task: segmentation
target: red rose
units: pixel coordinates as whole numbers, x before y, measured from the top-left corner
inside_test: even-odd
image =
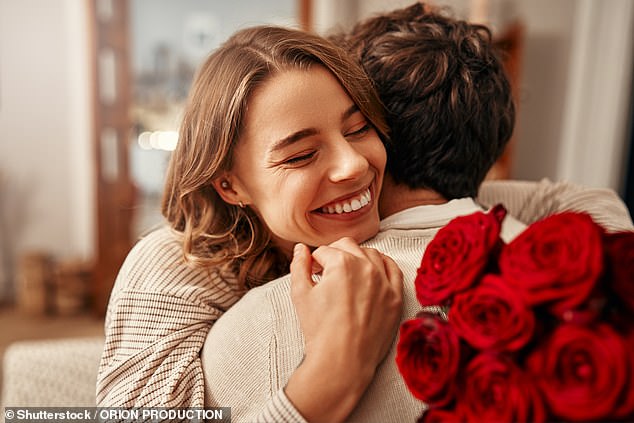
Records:
[[[617,402],[617,408],[613,415],[615,417],[624,421],[634,421],[634,329],[631,329],[624,339],[625,343],[626,358],[628,367],[628,371],[626,374],[626,386]]]
[[[535,350],[528,360],[528,366],[538,378],[540,387],[551,412],[560,419],[573,421],[609,419],[623,392],[629,372],[625,347],[623,340],[611,327],[605,324],[598,324],[592,327],[587,327],[571,324],[562,324],[553,331],[551,336]]]
[[[634,311],[634,232],[620,232],[622,233],[605,234],[605,247],[609,272],[609,282],[612,289],[628,308],[630,311]]]
[[[456,295],[449,311],[449,322],[454,327],[457,334],[473,347],[481,350],[486,349],[515,351],[526,345],[533,335],[535,324],[534,314],[521,297],[521,293],[499,276],[491,274],[486,274],[480,283],[472,289]]]
[[[408,388],[415,397],[431,405],[440,406],[447,404],[453,397],[455,389],[455,382],[460,360],[460,349],[458,337],[448,324],[435,315],[422,314],[418,317],[401,324],[396,356],[396,364]]]
[[[606,304],[605,294],[599,289],[595,289],[584,303],[580,306],[574,309],[566,311],[559,317],[562,322],[580,325],[589,325],[603,318]],[[598,282],[595,288],[599,288],[599,284]]]
[[[546,420],[545,408],[541,397],[531,375],[523,371],[508,357],[490,353],[481,353],[469,362],[462,377],[463,382],[458,403],[466,421],[483,422],[542,422]]]
[[[460,423],[464,421],[464,417],[462,417],[458,410],[445,409],[441,408],[431,408],[426,410],[422,416],[418,421],[418,423]]]
[[[469,287],[483,271],[491,256],[492,251],[498,243],[501,224],[506,212],[501,206],[497,206],[488,213],[478,212],[470,215],[457,217],[441,228],[425,250],[415,281],[417,300],[424,306],[445,304],[455,292],[461,291]]]
[[[524,297],[530,305],[548,303],[552,312],[558,317],[579,305],[587,299],[603,269],[603,253],[601,240],[602,230],[588,215],[577,213],[561,213],[546,218],[531,225],[513,241],[504,247],[499,262],[501,273],[507,280],[523,292]]]

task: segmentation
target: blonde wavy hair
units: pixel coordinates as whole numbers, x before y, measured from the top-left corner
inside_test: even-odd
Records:
[[[288,272],[288,259],[273,243],[267,225],[248,206],[244,208],[224,202],[212,186],[212,181],[231,169],[234,149],[239,141],[251,93],[275,74],[291,68],[307,69],[315,65],[324,66],[336,77],[350,97],[375,128],[383,140],[387,140],[387,130],[380,101],[365,73],[346,53],[334,44],[318,36],[297,30],[270,26],[259,26],[242,30],[236,33],[208,57],[198,72],[190,92],[180,129],[178,144],[170,160],[161,211],[174,229],[182,233],[184,259],[192,265],[229,270],[235,274],[240,288],[250,288],[271,280]]]

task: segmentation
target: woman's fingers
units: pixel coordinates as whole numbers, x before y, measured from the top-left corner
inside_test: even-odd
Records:
[[[383,270],[384,274],[389,276],[387,272],[385,258],[389,258],[375,249],[371,248],[362,248],[365,255],[374,265],[378,269]],[[395,263],[389,259],[394,265],[398,269]],[[400,273],[400,268],[399,271]]]
[[[391,285],[402,295],[403,285],[402,280],[403,276],[401,270],[396,263],[392,258],[386,255],[379,253],[383,262],[386,273]]]
[[[290,265],[291,279],[291,294],[294,299],[301,295],[312,286],[312,258],[308,247],[303,244],[299,243],[295,245],[293,253],[293,258]]]
[[[360,247],[355,240],[349,237],[344,237],[326,246],[319,247],[318,249],[313,252],[313,258],[322,268],[324,263],[330,260],[333,260],[336,254],[339,254],[339,258],[343,259],[345,255],[340,254],[343,252],[362,259],[368,259],[380,270],[383,266],[383,255],[376,250],[371,248]]]
[[[324,261],[325,259],[333,257],[332,254],[337,251],[343,251],[357,257],[363,258],[365,255],[362,248],[353,239],[348,237],[344,237],[328,245],[322,246],[313,251],[313,256],[317,261],[321,263],[320,257],[324,257]]]

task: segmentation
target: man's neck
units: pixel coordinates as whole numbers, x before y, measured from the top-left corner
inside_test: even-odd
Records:
[[[403,184],[396,184],[390,176],[386,175],[383,185],[380,201],[380,216],[383,219],[396,213],[413,207],[425,205],[434,205],[447,203],[447,201],[443,196],[431,189],[412,189]]]

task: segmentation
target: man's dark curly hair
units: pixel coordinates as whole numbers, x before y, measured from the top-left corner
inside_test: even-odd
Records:
[[[350,33],[330,37],[350,51],[362,65],[375,84],[387,112],[387,122],[391,130],[392,146],[388,145],[388,171],[396,182],[414,188],[433,189],[447,199],[475,196],[488,171],[504,150],[514,128],[515,113],[510,84],[488,27],[452,18],[447,11],[419,4],[370,18],[357,24]]]

